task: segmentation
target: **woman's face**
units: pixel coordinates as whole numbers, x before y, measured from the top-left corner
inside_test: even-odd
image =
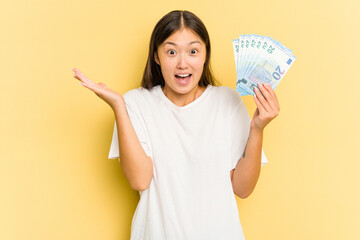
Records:
[[[203,72],[203,69],[206,57],[206,48],[205,44],[198,35],[196,35],[191,29],[183,28],[174,33],[163,42],[158,48],[157,54],[155,56],[155,61],[160,65],[162,74],[164,78],[165,82],[164,90],[173,94],[186,94],[190,92],[195,91],[198,86],[198,83]]]

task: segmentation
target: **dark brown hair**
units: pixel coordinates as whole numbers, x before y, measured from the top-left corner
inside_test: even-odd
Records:
[[[155,86],[160,84],[162,88],[165,84],[160,67],[155,61],[155,53],[157,53],[158,47],[160,45],[172,34],[176,31],[184,27],[190,29],[200,37],[206,46],[206,59],[204,65],[203,72],[198,85],[206,87],[208,84],[215,86],[219,84],[214,77],[211,69],[210,62],[211,51],[209,35],[205,26],[201,20],[194,14],[188,11],[182,11],[176,10],[170,12],[161,18],[156,25],[152,33],[149,46],[149,53],[142,80],[141,87],[148,89],[151,89]]]

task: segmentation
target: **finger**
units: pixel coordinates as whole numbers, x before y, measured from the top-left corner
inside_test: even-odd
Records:
[[[274,91],[270,85],[268,84],[264,84],[264,86],[268,91],[274,99],[274,102],[278,110],[280,109],[279,103],[276,95]]]
[[[79,80],[81,85],[85,86],[85,83],[87,87],[88,86],[92,84],[88,82],[83,80],[83,79],[76,75],[75,74],[74,78]]]
[[[260,112],[266,112],[266,111],[264,107],[258,98],[258,96],[257,98],[255,94],[254,99],[255,103],[257,106],[259,113],[260,115]],[[256,88],[255,86],[254,90]]]
[[[273,92],[272,88],[271,87],[267,88],[266,89],[265,84],[263,85],[264,84],[259,84],[259,87],[261,91],[265,97],[267,101],[268,102],[271,109],[273,110],[277,110],[277,106],[278,104],[276,103],[276,99],[272,96],[271,92]]]
[[[269,90],[265,88],[263,84],[258,84],[258,87],[265,98],[267,100],[268,100],[272,97],[269,91],[267,91]]]
[[[263,85],[265,89],[267,89],[270,95],[274,97],[275,97],[275,94],[272,88],[269,84],[265,83]]]
[[[263,107],[267,112],[271,112],[271,108],[268,102],[264,97],[260,91],[257,87],[254,87],[254,92],[255,90],[256,97],[259,101]]]
[[[95,93],[99,92],[98,91],[98,90],[94,85],[83,82],[82,81],[81,85],[91,90]]]
[[[80,80],[81,82],[85,82],[84,81],[80,76],[78,72],[79,71],[77,71],[74,69],[72,69],[73,73],[73,77],[76,79]]]
[[[76,69],[73,70],[73,71],[77,79],[82,80],[80,81],[85,82],[89,84],[95,84],[82,73],[78,70]]]

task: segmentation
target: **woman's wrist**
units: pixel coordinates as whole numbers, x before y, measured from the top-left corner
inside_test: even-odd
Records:
[[[251,125],[250,128],[250,132],[256,134],[256,135],[260,135],[263,136],[264,128],[259,128]]]
[[[113,105],[112,103],[111,107],[115,113],[119,112],[120,111],[126,110],[126,107],[125,102],[123,98],[119,98],[117,101],[113,102]]]

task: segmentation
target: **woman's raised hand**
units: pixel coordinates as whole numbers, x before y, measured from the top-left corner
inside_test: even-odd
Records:
[[[255,127],[256,129],[263,130],[266,125],[276,117],[279,115],[280,108],[278,100],[276,95],[274,91],[270,85],[268,84],[260,84],[258,85],[259,89],[255,86],[254,89],[255,93],[254,98],[257,108],[253,116],[253,118],[251,122],[251,127]]]
[[[124,102],[122,95],[108,88],[105,84],[101,82],[97,84],[92,81],[89,79],[82,73],[78,70],[78,69],[74,68],[72,70],[74,74],[74,78],[78,79],[81,83],[81,85],[91,90],[98,96],[106,102],[114,109],[120,104],[123,104]]]

